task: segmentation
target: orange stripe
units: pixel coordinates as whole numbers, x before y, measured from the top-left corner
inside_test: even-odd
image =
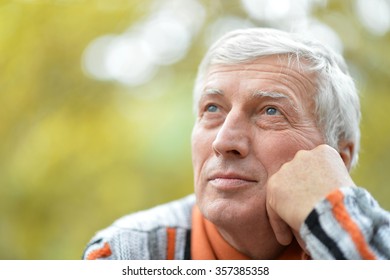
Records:
[[[351,218],[348,213],[343,202],[344,197],[343,193],[339,190],[338,190],[331,193],[327,198],[330,203],[331,203],[332,207],[332,212],[336,219],[341,225],[350,235],[356,247],[363,259],[376,259],[375,256],[367,245],[364,236],[355,222]]]
[[[175,258],[175,251],[176,233],[176,229],[174,228],[167,228],[167,254],[166,259],[169,260],[174,260]]]
[[[86,259],[89,260],[95,260],[99,258],[108,257],[112,254],[112,252],[110,248],[110,245],[106,242],[103,247],[92,251],[93,252],[89,253]]]

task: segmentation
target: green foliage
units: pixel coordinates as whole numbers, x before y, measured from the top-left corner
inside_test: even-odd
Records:
[[[208,31],[207,27],[222,15],[246,16],[238,1],[203,1],[207,12],[206,22],[194,40],[186,57],[175,65],[162,67],[150,83],[136,87],[127,87],[111,81],[97,81],[84,74],[81,64],[83,53],[88,44],[98,36],[121,33],[149,15],[152,1],[99,0],[93,1],[60,0],[56,1],[40,0],[0,1],[0,259],[79,259],[86,244],[94,233],[122,215],[180,197],[192,192],[192,174],[190,148],[190,136],[193,122],[191,93],[197,65],[205,49],[204,41]],[[389,35],[374,37],[364,30],[347,6],[337,5],[330,1],[329,6],[315,9],[315,16],[333,28],[343,40],[346,56],[359,75],[358,85],[362,88],[362,150],[359,166],[352,173],[357,183],[368,188],[385,208],[390,209],[390,172],[390,126],[387,115],[390,103],[389,86],[390,57],[388,53]],[[253,25],[265,25],[261,21]]]

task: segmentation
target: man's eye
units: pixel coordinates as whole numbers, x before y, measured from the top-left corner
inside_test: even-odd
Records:
[[[206,111],[209,112],[214,113],[218,111],[218,107],[215,105],[211,105],[213,104],[209,105],[206,107]]]
[[[267,107],[265,111],[267,115],[280,115],[280,114],[279,110],[273,107]]]

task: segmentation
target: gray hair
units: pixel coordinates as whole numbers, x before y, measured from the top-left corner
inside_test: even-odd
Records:
[[[345,140],[353,143],[352,160],[352,167],[357,163],[360,141],[360,131],[359,126],[361,115],[359,97],[354,83],[348,72],[346,64],[342,56],[320,43],[296,34],[268,28],[247,28],[249,29],[236,30],[226,34],[211,46],[200,64],[194,88],[194,104],[196,109],[202,90],[205,77],[210,66],[218,64],[233,64],[249,62],[261,57],[273,55],[288,55],[289,59],[294,59],[297,63],[302,58],[309,63],[309,70],[316,72],[317,76],[318,91],[314,96],[316,121],[319,128],[322,132],[327,144],[338,150],[338,144]]]

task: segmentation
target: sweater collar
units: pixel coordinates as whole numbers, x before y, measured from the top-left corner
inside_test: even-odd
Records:
[[[195,205],[192,212],[192,224],[191,247],[191,258],[194,260],[250,260],[250,258],[233,247],[226,241],[224,239],[218,231],[215,225],[203,217],[198,207]],[[304,252],[295,240],[276,258],[282,260],[295,259],[297,260],[306,258]]]

